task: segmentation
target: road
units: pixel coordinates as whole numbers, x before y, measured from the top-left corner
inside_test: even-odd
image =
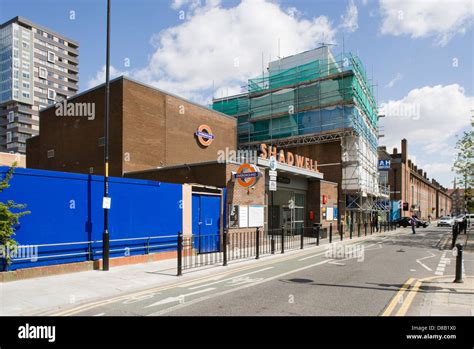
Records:
[[[449,233],[449,228],[428,227],[420,230],[413,236],[410,229],[399,229],[395,232],[380,233],[360,239],[350,240],[288,253],[284,255],[266,257],[232,270],[217,266],[213,275],[164,287],[158,287],[82,305],[62,312],[57,315],[77,315],[100,316],[124,315],[137,316],[159,315],[188,316],[211,315],[231,316],[246,315],[271,315],[361,316],[394,315],[399,306],[395,303],[395,308],[388,312],[387,307],[400,290],[406,286],[407,280],[454,274],[455,259],[451,251],[438,249]],[[466,253],[465,271],[467,275],[474,275],[473,253]]]

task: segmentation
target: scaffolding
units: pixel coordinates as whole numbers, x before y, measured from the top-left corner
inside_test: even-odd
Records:
[[[357,212],[365,212],[386,210],[386,206],[376,201],[383,193],[378,183],[377,156],[378,135],[377,134],[378,110],[373,88],[369,83],[365,69],[360,59],[351,53],[344,53],[334,56],[323,46],[325,57],[300,64],[295,64],[288,69],[281,70],[269,69],[269,73],[248,80],[248,92],[237,96],[213,100],[213,109],[238,118],[238,138],[240,147],[253,148],[261,142],[268,142],[279,147],[291,147],[301,145],[325,143],[340,140],[342,153],[342,181],[341,185],[346,201],[346,210]],[[292,60],[297,62],[298,54]]]

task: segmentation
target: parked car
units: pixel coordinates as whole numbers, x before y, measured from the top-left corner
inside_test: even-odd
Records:
[[[438,227],[445,226],[452,227],[454,224],[454,219],[452,217],[444,216],[442,217],[440,217],[437,224]]]
[[[467,216],[463,214],[462,214],[460,215],[459,215],[454,218],[454,222],[459,222],[459,223],[464,221],[464,220],[468,218],[464,218]]]
[[[412,218],[408,217],[403,217],[396,222],[399,227],[403,227],[405,228],[409,226],[411,226],[410,219]],[[430,224],[426,221],[420,220],[422,219],[415,218],[416,220],[416,228],[422,227],[425,228]]]

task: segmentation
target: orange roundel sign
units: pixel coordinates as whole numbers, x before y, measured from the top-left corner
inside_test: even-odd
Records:
[[[195,134],[197,137],[198,141],[201,145],[206,147],[210,145],[213,141],[215,137],[212,133],[212,132],[211,128],[207,125],[203,124],[198,127],[198,129]]]
[[[244,187],[250,187],[255,185],[258,179],[260,174],[257,168],[251,164],[245,163],[240,166],[234,176],[239,184]]]

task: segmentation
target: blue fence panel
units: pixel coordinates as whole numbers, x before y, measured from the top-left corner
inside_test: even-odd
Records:
[[[38,246],[37,260],[22,256],[20,252],[8,270],[56,264],[77,262],[101,258],[102,250],[103,214],[102,204],[103,190],[103,177],[99,176],[28,169],[16,169],[10,183],[10,187],[0,193],[0,201],[5,202],[9,200],[25,204],[31,213],[21,218],[15,237],[19,244]],[[121,241],[111,241],[111,257],[117,257],[172,250],[176,249],[176,233],[182,230],[182,185],[143,180],[117,178],[111,177],[109,181],[109,195],[112,200],[109,216],[110,240],[125,239],[136,239]],[[0,167],[0,175],[3,179],[9,167]],[[63,244],[74,243],[69,245],[40,246],[46,244]],[[53,255],[60,255],[53,258],[44,258]],[[150,239],[137,239],[145,237],[154,237]]]

